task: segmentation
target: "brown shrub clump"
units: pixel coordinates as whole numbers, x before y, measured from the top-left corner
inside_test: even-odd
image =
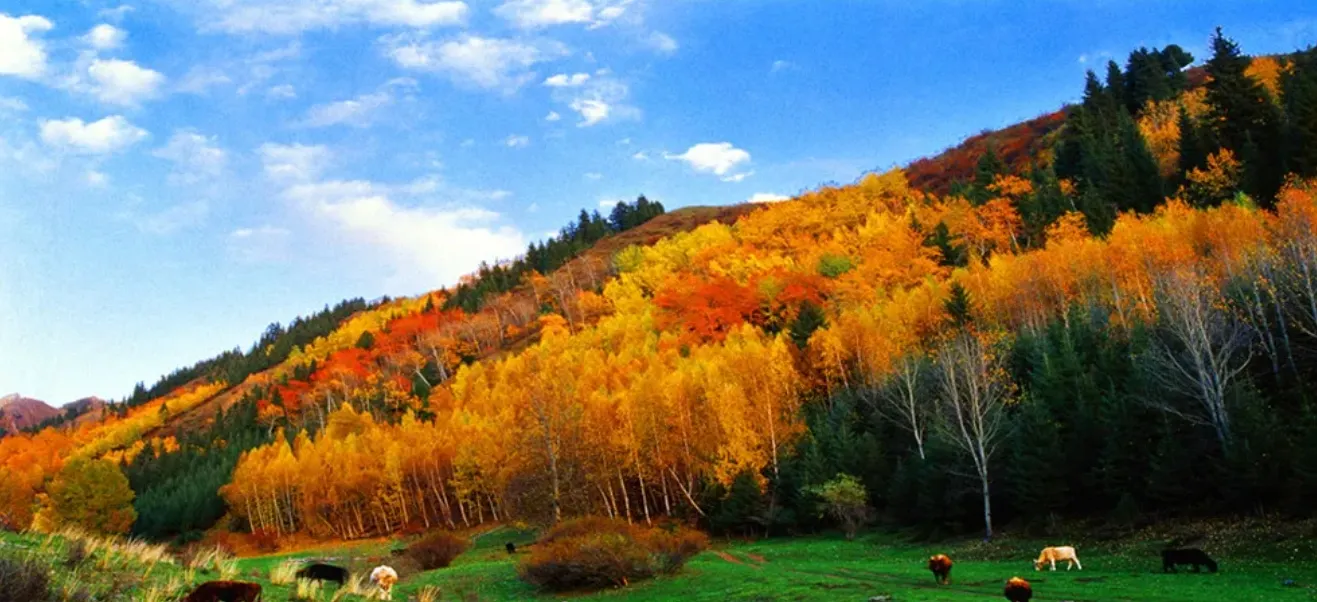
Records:
[[[445,531],[436,531],[415,542],[406,548],[406,555],[415,561],[425,571],[448,567],[452,562],[470,546],[469,541]]]
[[[32,560],[23,560],[11,558],[0,558],[0,602],[39,602],[51,599],[50,580],[48,572],[45,567]]]
[[[703,533],[683,528],[664,530],[643,528],[620,520],[595,517],[587,517],[560,524],[549,531],[536,543],[530,555],[518,567],[522,579],[542,589],[550,591],[586,590],[625,586],[634,581],[649,578],[656,574],[676,572],[692,557],[708,547],[708,539]]]

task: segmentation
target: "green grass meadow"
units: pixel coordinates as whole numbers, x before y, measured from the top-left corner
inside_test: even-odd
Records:
[[[1317,601],[1317,560],[1310,541],[1261,548],[1266,552],[1235,557],[1218,556],[1221,572],[1162,574],[1155,546],[1131,544],[1076,544],[1085,570],[1034,571],[1030,560],[1046,542],[1027,540],[933,545],[906,543],[891,534],[868,534],[851,541],[827,536],[760,540],[755,542],[716,541],[713,549],[694,558],[679,574],[593,594],[543,595],[517,579],[516,560],[503,550],[507,540],[524,545],[533,540],[533,532],[499,528],[476,538],[473,546],[447,569],[402,575],[393,600],[413,600],[425,586],[437,587],[444,601],[607,600],[709,602],[863,601],[885,594],[895,601],[1001,600],[1004,580],[1017,574],[1033,582],[1036,600],[1126,602]],[[101,560],[95,552],[90,563],[71,576],[60,562],[63,543],[57,537],[0,535],[0,554],[45,554],[59,581],[84,581],[96,600],[162,600],[157,591],[219,578],[220,574],[163,562],[150,568],[134,567],[131,559]],[[377,563],[400,565],[388,550],[402,544],[374,543],[304,552],[238,559],[227,571],[263,585],[266,602],[289,600],[294,587],[270,585],[269,572],[288,560],[319,559],[365,571]],[[955,560],[951,585],[938,586],[924,564],[932,553],[947,553]],[[95,595],[114,571],[126,571],[142,577],[141,581],[108,595]],[[328,601],[333,598],[331,585],[319,598]]]

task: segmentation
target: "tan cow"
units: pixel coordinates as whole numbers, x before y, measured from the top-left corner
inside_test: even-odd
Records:
[[[1038,559],[1034,561],[1035,571],[1040,570],[1044,564],[1050,564],[1052,572],[1056,570],[1056,561],[1067,561],[1067,571],[1076,566],[1082,571],[1082,566],[1079,561],[1074,547],[1066,546],[1059,547],[1048,547],[1043,549]]]

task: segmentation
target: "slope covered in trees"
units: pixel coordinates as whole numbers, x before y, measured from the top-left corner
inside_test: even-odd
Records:
[[[1193,60],[1179,48],[1141,49],[1086,80],[1082,104],[1019,127],[1019,143],[984,136],[979,153],[947,155],[952,171],[936,175],[927,162],[741,212],[654,240],[624,226],[650,211],[631,204],[613,224],[590,213],[512,264],[489,267],[455,290],[384,302],[358,312],[239,382],[197,379],[104,425],[0,439],[0,468],[15,478],[0,494],[0,517],[13,527],[56,481],[67,454],[119,463],[137,497],[136,533],[159,537],[195,531],[230,513],[226,526],[272,538],[297,533],[350,539],[438,526],[599,514],[649,521],[673,515],[719,531],[790,532],[820,527],[819,494],[840,475],[854,475],[883,519],[940,533],[1045,522],[1056,516],[1135,520],[1143,513],[1218,514],[1263,510],[1307,515],[1317,483],[1317,408],[1310,400],[1312,353],[1317,347],[1317,162],[1306,157],[1317,128],[1317,51],[1251,60],[1218,31],[1199,81],[1184,70]],[[174,433],[178,412],[207,419]]]

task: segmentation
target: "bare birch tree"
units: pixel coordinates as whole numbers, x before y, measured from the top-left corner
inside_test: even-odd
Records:
[[[895,362],[894,371],[880,389],[877,395],[863,395],[878,414],[913,436],[920,459],[926,459],[925,448],[930,411],[929,404],[924,398],[929,364],[928,358],[921,354],[904,356]]]
[[[990,540],[993,536],[990,483],[990,463],[1003,433],[1003,419],[1004,409],[1012,394],[1012,387],[1004,367],[1004,360],[981,335],[965,332],[945,344],[939,349],[938,358],[939,399],[944,417],[938,424],[943,435],[971,459],[981,491],[985,532],[985,539]]]
[[[1154,282],[1161,335],[1152,348],[1152,373],[1167,389],[1184,394],[1196,402],[1192,407],[1184,407],[1167,400],[1154,400],[1153,405],[1161,410],[1196,424],[1211,426],[1222,446],[1228,446],[1231,438],[1230,417],[1226,402],[1230,387],[1252,358],[1253,329],[1227,307],[1221,291],[1202,274],[1193,269],[1179,269],[1158,274]]]

